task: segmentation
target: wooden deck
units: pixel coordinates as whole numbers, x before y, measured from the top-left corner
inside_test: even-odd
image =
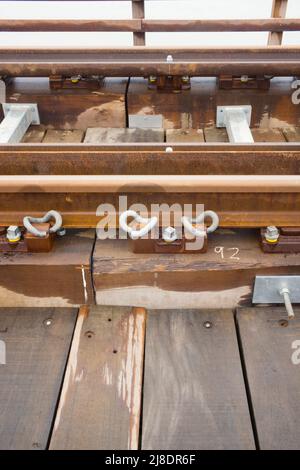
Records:
[[[300,376],[299,353],[300,311],[296,312],[296,320],[288,325],[282,319],[286,317],[283,309],[266,307],[231,310],[146,310],[139,308],[97,306],[89,308],[30,308],[0,309],[0,339],[6,343],[6,365],[0,365],[0,449],[167,449],[298,449],[300,444]]]

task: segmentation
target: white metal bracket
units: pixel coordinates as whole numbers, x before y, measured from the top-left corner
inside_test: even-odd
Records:
[[[217,106],[217,127],[220,128],[226,127],[230,143],[254,143],[254,141],[250,128],[252,109],[252,105],[239,106]]]
[[[255,304],[259,303],[276,304],[285,304],[288,316],[292,320],[295,316],[293,309],[292,303],[300,303],[300,276],[294,275],[296,276],[257,276],[256,275],[252,302]]]
[[[40,124],[40,120],[38,111],[37,104],[17,104],[3,103],[2,105],[5,118],[3,120],[0,124],[0,144],[13,143],[19,143],[22,139],[30,125],[36,125]]]

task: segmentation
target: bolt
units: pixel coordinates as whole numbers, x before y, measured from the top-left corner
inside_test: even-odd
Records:
[[[203,326],[205,327],[203,328],[210,329],[211,329],[213,325],[212,324],[210,321],[205,321],[207,322],[204,322]]]
[[[190,79],[189,76],[183,76],[182,78],[182,82],[185,83],[189,83]]]
[[[50,327],[52,323],[52,319],[50,317],[48,320],[47,318],[44,322],[44,325],[48,327],[49,325]]]
[[[172,55],[168,55],[166,59],[167,62],[173,62],[173,56]]]
[[[79,82],[80,81],[82,77],[79,75],[71,77],[71,82],[75,84]]]
[[[17,243],[20,241],[21,237],[21,231],[19,227],[17,226],[9,226],[6,233],[6,237],[9,243]]]
[[[149,77],[149,82],[152,83],[156,83],[157,79],[157,77],[152,75]]]
[[[66,234],[66,229],[63,227],[62,227],[58,230],[57,230],[56,234],[61,237],[65,236]]]
[[[246,83],[250,80],[249,79],[248,75],[242,75],[240,80],[241,80],[242,83]]]
[[[178,239],[178,235],[177,232],[175,228],[170,226],[171,227],[167,227],[163,232],[163,239],[166,243],[170,243],[174,242]]]
[[[272,243],[274,244],[278,242],[280,234],[279,229],[275,226],[268,226],[265,233],[265,239],[268,243],[272,244]]]
[[[173,152],[173,148],[171,147],[167,147],[165,151],[167,152],[165,153],[172,153]]]

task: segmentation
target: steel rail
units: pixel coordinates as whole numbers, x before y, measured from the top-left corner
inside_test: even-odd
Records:
[[[0,193],[81,193],[121,193],[125,191],[129,193],[159,192],[186,193],[203,193],[207,192],[220,193],[300,193],[300,175],[212,175],[172,175],[172,177],[165,175],[57,175],[9,175],[5,176],[0,175]]]
[[[75,74],[87,75],[100,74],[108,76],[133,76],[164,75],[215,76],[221,74],[243,74],[300,75],[300,47],[282,46],[251,48],[215,48],[211,47],[198,49],[192,48],[170,48],[162,49],[137,46],[128,48],[92,49],[77,48],[73,49],[30,48],[30,49],[0,48],[0,75],[15,76],[38,76],[61,75],[69,76]]]

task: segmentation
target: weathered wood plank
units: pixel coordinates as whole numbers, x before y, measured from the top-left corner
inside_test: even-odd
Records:
[[[228,134],[227,133],[226,129],[220,128],[216,128],[212,127],[210,128],[206,128],[204,129],[205,141],[209,143],[218,142],[218,143],[229,142]]]
[[[126,143],[143,142],[155,142],[159,143],[164,142],[164,131],[160,129],[118,128],[88,128],[85,135],[84,143],[92,144],[111,143],[109,144],[117,143],[121,143],[128,142]]]
[[[273,17],[271,18],[285,18],[287,12],[288,4],[288,0],[273,0],[271,16]],[[268,41],[268,45],[280,45],[282,44],[283,34],[282,32],[271,31],[269,34]]]
[[[284,308],[260,307],[261,308],[240,309],[237,316],[240,332],[242,345],[249,384],[260,448],[264,450],[276,450],[299,449],[300,445],[300,309],[295,309],[296,319],[287,325],[286,321],[287,315]]]
[[[166,142],[173,143],[177,143],[198,142],[204,142],[204,134],[202,129],[167,129],[166,132]]]
[[[142,448],[147,449],[180,449],[254,449],[254,443],[236,336],[233,314],[228,310],[209,311],[189,310],[185,311],[175,310],[163,311],[149,311],[147,330],[145,369]]]
[[[68,230],[66,236],[56,238],[53,249],[48,253],[25,253],[1,254],[0,259],[0,306],[5,307],[23,307],[27,306],[44,307],[72,307],[87,303],[94,303],[94,297],[91,274],[91,259],[95,238],[95,230]]]
[[[175,256],[171,254],[133,254],[127,240],[97,240],[93,256],[93,276],[97,304],[130,305],[133,297],[138,304],[148,308],[167,308],[171,305],[175,308],[196,308],[200,305],[204,308],[234,308],[239,305],[251,305],[254,275],[299,274],[300,256],[292,254],[264,254],[259,245],[259,235],[258,231],[219,229],[214,233],[210,235],[207,253],[182,254]]]
[[[46,132],[43,126],[31,126],[28,130],[24,136],[22,140],[23,143],[40,143],[42,142]]]
[[[127,308],[123,309],[110,307],[93,307],[88,317],[79,316],[73,342],[51,441],[50,449],[138,449],[139,431],[144,348],[145,320],[146,315],[144,310]]]
[[[286,142],[286,140],[284,136],[282,131],[279,129],[274,128],[274,129],[261,128],[259,129],[251,129],[252,134],[255,142]]]
[[[288,142],[300,142],[300,127],[292,127],[293,126],[283,129],[283,133],[285,137]]]
[[[255,128],[251,130],[252,134],[255,142],[285,142],[286,140],[281,130],[276,128]],[[226,129],[218,128],[204,128],[205,138],[206,142],[210,143],[215,142],[229,142],[228,135]]]
[[[76,129],[74,130],[47,130],[46,134],[43,140],[44,143],[78,143],[82,142],[84,136],[84,132],[82,130]]]
[[[30,450],[46,448],[60,389],[77,314],[77,309],[44,309],[30,308],[8,309],[0,308],[0,338],[6,343],[6,365],[1,365],[0,378],[0,449],[23,449]]]

